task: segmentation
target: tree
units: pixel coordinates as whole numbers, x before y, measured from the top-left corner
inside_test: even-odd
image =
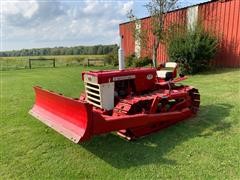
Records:
[[[98,48],[97,53],[95,53],[100,55],[103,54],[103,47],[100,45]]]
[[[165,25],[166,13],[171,10],[174,9],[178,0],[151,0],[149,3],[145,4],[146,9],[147,7],[148,12],[151,17],[151,26],[150,28],[153,35],[154,36],[152,48],[152,58],[154,67],[157,67],[157,50],[160,44],[160,43],[164,43],[164,38],[167,31],[166,27],[163,25]],[[146,41],[147,35],[146,37],[146,33],[140,33],[138,29],[134,28],[135,29],[133,34],[134,38],[138,38],[142,39],[139,41],[143,42]],[[132,10],[130,10],[127,16],[134,24],[139,22],[139,21],[134,14]]]
[[[45,48],[38,48],[28,49],[16,50],[0,52],[0,57],[9,56],[37,56],[42,55],[40,56],[47,55],[70,55],[75,54],[73,55],[94,54],[107,54],[118,49],[117,45],[115,44],[111,45],[105,45],[87,46],[83,46],[67,47],[63,47]]]

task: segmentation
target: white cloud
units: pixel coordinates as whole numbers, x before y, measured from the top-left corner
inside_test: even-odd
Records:
[[[130,9],[131,10],[133,6],[134,2],[133,1],[129,1],[125,3],[124,2],[121,9],[121,13],[124,15],[126,15],[127,11],[128,13]]]
[[[83,12],[87,14],[91,14],[96,13],[96,10],[100,10],[101,9],[96,7],[100,6],[100,2],[98,1],[92,1],[88,0],[84,3],[87,5],[83,8]]]
[[[126,12],[133,7],[133,1],[124,1],[120,2],[108,1],[93,1],[89,0],[76,2],[56,1],[34,1],[30,1],[16,2],[18,1],[4,3],[4,15],[5,23],[4,33],[6,34],[4,44],[6,49],[21,48],[41,47],[50,46],[61,46],[87,44],[100,44],[117,43],[118,33],[118,24],[126,20]]]
[[[7,1],[3,2],[3,13],[6,15],[21,15],[25,18],[31,18],[33,15],[38,9],[38,4],[36,0],[32,0],[28,1]]]

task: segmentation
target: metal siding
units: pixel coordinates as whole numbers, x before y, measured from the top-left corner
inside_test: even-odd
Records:
[[[213,62],[214,65],[220,67],[240,67],[240,32],[239,28],[240,24],[240,0],[230,0],[223,2],[219,1],[215,1],[207,3],[200,4],[198,8],[199,19],[201,20],[203,24],[205,29],[213,33],[218,37],[219,41],[219,46],[217,54]],[[124,47],[125,53],[126,51],[126,56],[134,53],[134,40],[129,30],[130,28],[128,27],[130,23],[120,24],[120,33],[124,34],[125,38],[123,41]],[[186,24],[186,20],[187,8],[183,9],[169,12],[166,18],[166,25],[167,27],[173,23],[177,22]],[[149,41],[147,45],[148,49],[141,49],[141,56],[151,56],[152,49],[148,47],[152,47],[153,41],[153,36],[150,29],[151,25],[151,18],[149,17],[141,20],[141,25],[143,29],[147,29],[149,38]],[[165,46],[161,43],[158,50],[158,63],[163,63],[168,59]]]
[[[151,48],[153,44],[153,36],[151,30],[151,20],[150,18],[146,18],[146,19],[141,20],[141,25],[142,29],[147,30],[147,34],[148,40],[147,44],[141,47],[141,56],[143,57],[147,57],[145,56],[151,57],[152,52],[152,48]]]
[[[123,24],[119,26],[120,34],[121,38],[123,35],[122,44],[124,50],[125,56],[129,56],[134,53],[135,49],[135,40],[132,34],[132,29],[131,31],[133,23],[125,23],[127,24]]]
[[[166,29],[167,28],[172,25],[177,23],[181,24],[185,24],[186,22],[186,13],[187,13],[186,9],[182,9],[181,11],[173,11],[167,14],[165,25]],[[168,59],[168,57],[166,47],[164,44],[160,44],[159,48],[158,49],[158,63],[163,63],[167,61]]]
[[[200,6],[200,13],[203,18],[203,23],[205,28],[209,31],[214,33],[218,37],[219,41],[219,47],[218,52],[213,62],[214,65],[220,67],[240,67],[239,47],[240,43],[239,34],[237,33],[239,28],[237,24],[239,23],[239,18],[240,4],[238,0],[232,0],[225,2],[214,2]],[[239,36],[235,36],[236,33]]]
[[[235,32],[236,32],[234,37],[235,43],[235,52],[236,50],[235,59],[235,64],[236,66],[234,67],[240,67],[240,43],[239,45],[240,41],[240,32],[239,28],[240,24],[240,1],[236,1],[235,4],[235,12],[236,22],[234,23],[235,25],[235,29],[234,27]]]

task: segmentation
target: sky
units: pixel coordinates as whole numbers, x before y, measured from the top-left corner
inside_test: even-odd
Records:
[[[107,44],[118,44],[119,34],[118,28],[120,23],[128,21],[126,14],[132,8],[134,13],[138,18],[148,16],[147,10],[143,5],[150,1],[144,0],[74,0],[0,0],[0,50],[5,52],[5,50],[50,47],[86,45]],[[178,7],[181,7],[195,4],[207,1],[208,0],[179,0]]]

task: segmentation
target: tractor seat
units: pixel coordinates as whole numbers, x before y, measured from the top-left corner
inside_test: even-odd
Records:
[[[160,70],[158,71],[157,72],[157,76],[158,78],[162,78],[165,79],[168,72],[169,73],[174,72],[171,70]]]
[[[157,77],[163,79],[164,79],[168,78],[169,74],[174,74],[172,73],[176,70],[177,64],[178,63],[172,62],[168,62],[166,63],[165,63],[164,67],[157,71]]]

